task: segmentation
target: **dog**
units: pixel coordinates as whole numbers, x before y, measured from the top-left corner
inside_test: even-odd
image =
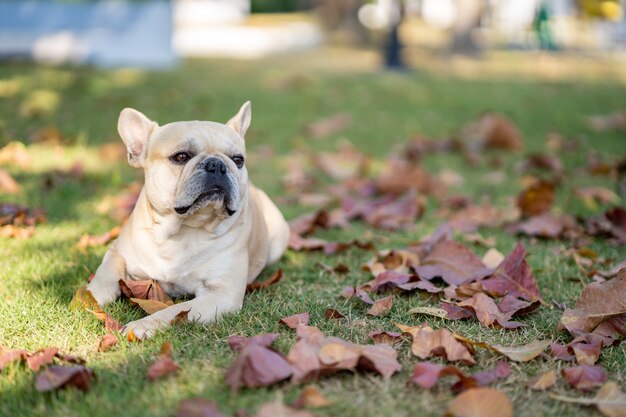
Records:
[[[289,227],[280,211],[265,193],[251,184],[248,178],[244,136],[251,122],[251,104],[247,101],[235,116],[225,124],[207,121],[183,121],[160,126],[137,110],[127,108],[121,111],[118,122],[118,132],[127,148],[129,165],[144,169],[145,181],[135,207],[116,240],[110,245],[93,279],[87,288],[101,307],[116,300],[121,294],[118,279],[155,279],[171,297],[193,293],[194,299],[173,305],[126,325],[123,331],[143,340],[172,323],[179,313],[187,312],[188,320],[208,323],[227,313],[241,309],[247,284],[255,280],[265,266],[278,260],[286,250],[289,238]]]

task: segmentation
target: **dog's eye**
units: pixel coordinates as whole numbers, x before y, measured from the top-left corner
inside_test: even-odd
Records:
[[[240,168],[243,166],[244,162],[244,157],[241,155],[235,155],[231,157],[231,158],[238,168]]]
[[[190,160],[192,158],[191,157],[188,153],[184,152],[178,152],[170,157],[170,159],[174,162],[178,164],[183,164]]]

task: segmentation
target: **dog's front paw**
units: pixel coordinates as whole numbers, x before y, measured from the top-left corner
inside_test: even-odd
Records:
[[[161,321],[150,316],[148,316],[143,318],[129,323],[124,326],[122,333],[128,337],[129,337],[129,341],[133,337],[140,340],[144,340],[151,337],[155,334],[157,330],[167,325]]]
[[[96,282],[95,279],[87,286],[87,288],[101,307],[114,301],[121,295],[121,291],[117,282],[112,283],[106,282],[107,283]]]

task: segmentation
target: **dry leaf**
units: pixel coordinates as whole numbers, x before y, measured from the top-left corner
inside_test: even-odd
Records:
[[[283,271],[279,268],[276,272],[271,275],[268,279],[262,282],[256,281],[249,283],[246,287],[246,292],[252,292],[260,289],[264,289],[270,286],[278,283],[281,279],[283,275]]]
[[[109,333],[110,334],[106,334],[100,339],[98,347],[98,351],[101,352],[106,352],[111,347],[117,345],[118,341],[117,339],[114,335]]]
[[[267,347],[254,343],[247,343],[239,352],[237,357],[227,371],[225,379],[233,392],[237,391],[242,386],[251,388],[271,385],[286,379],[290,377],[293,372],[291,367],[283,355]]]
[[[533,390],[545,390],[551,387],[556,383],[557,379],[556,374],[554,370],[549,370],[533,377],[528,383],[529,388]]]
[[[483,325],[488,326],[497,325],[507,329],[515,329],[526,325],[522,323],[513,321],[510,322],[511,314],[502,313],[493,299],[487,295],[479,292],[475,294],[470,298],[457,303],[458,307],[468,308],[474,311],[478,319]]]
[[[230,348],[236,351],[240,351],[246,346],[250,344],[255,344],[266,347],[270,347],[275,340],[279,337],[279,333],[268,333],[249,337],[233,335],[228,337],[228,341]]]
[[[351,122],[351,116],[346,113],[337,113],[337,114],[312,122],[306,126],[307,135],[315,138],[319,138],[332,135],[346,128]]]
[[[176,417],[227,417],[220,413],[216,403],[202,398],[189,398],[191,399],[186,399],[179,402],[176,412]]]
[[[130,298],[131,302],[137,305],[142,309],[148,314],[153,314],[164,309],[168,307],[173,304],[167,304],[163,302],[155,300],[144,299],[134,298]]]
[[[580,391],[589,391],[604,384],[607,380],[607,374],[603,367],[599,366],[593,366],[584,365],[580,366],[572,367],[562,369],[562,374],[567,382],[576,389]]]
[[[433,355],[438,356],[442,356],[450,361],[460,361],[466,364],[474,364],[475,361],[467,347],[458,341],[453,333],[444,328],[434,330],[425,323],[414,327],[406,326],[401,324],[395,323],[397,327],[405,333],[411,334],[413,341],[411,348],[413,353],[421,359],[425,359]]]
[[[153,380],[160,379],[166,376],[170,375],[178,370],[179,366],[171,357],[172,351],[172,343],[169,341],[165,341],[162,346],[158,357],[148,369],[146,375],[149,380]]]
[[[517,201],[517,205],[523,216],[530,216],[539,215],[548,211],[554,202],[555,196],[555,185],[550,182],[540,180],[526,188],[518,195]]]
[[[327,406],[331,404],[331,403],[321,392],[317,387],[310,385],[303,389],[299,396],[292,405],[296,408],[318,408]]]
[[[0,193],[13,194],[17,194],[21,191],[21,187],[7,171],[3,169],[0,169]]]
[[[505,394],[497,390],[489,388],[472,388],[465,391],[451,401],[445,414],[446,417],[513,417],[513,407],[511,402]]]
[[[389,296],[384,298],[376,300],[372,306],[367,312],[368,315],[379,317],[387,315],[391,309],[393,304],[393,296]]]
[[[490,248],[483,256],[481,260],[483,264],[487,267],[495,270],[502,262],[505,258],[503,254],[494,248]]]
[[[325,320],[334,319],[344,319],[347,317],[346,316],[337,310],[331,308],[327,308],[324,314]]]
[[[408,313],[415,314],[421,314],[438,317],[444,319],[451,319],[448,315],[448,311],[442,308],[429,307],[425,306],[421,306],[419,307],[415,307],[409,310]]]
[[[514,347],[508,347],[500,345],[492,345],[493,349],[512,360],[518,362],[526,362],[535,358],[544,352],[546,348],[550,345],[551,341],[547,340],[536,340],[525,345]]]
[[[572,403],[586,405],[596,405],[601,413],[608,417],[626,417],[626,395],[622,393],[618,385],[613,382],[607,382],[602,387],[594,398],[583,398],[577,397],[575,398],[551,394],[550,397],[557,400]]]
[[[35,387],[38,392],[44,392],[51,391],[68,387],[75,387],[82,391],[88,391],[94,376],[94,371],[81,365],[68,366],[63,366],[51,365],[44,369],[36,375],[35,383]]]
[[[30,354],[26,356],[26,363],[30,369],[36,372],[43,366],[49,365],[57,355],[59,349],[55,348],[44,348]]]
[[[280,319],[279,323],[283,324],[292,329],[294,329],[301,325],[308,325],[309,320],[310,316],[308,312],[296,314]]]
[[[118,281],[120,289],[125,296],[130,299],[140,299],[158,301],[169,305],[171,303],[171,299],[158,283],[157,281],[150,279],[145,280],[120,280]]]
[[[402,333],[398,332],[375,331],[370,333],[370,337],[374,340],[375,344],[385,344],[389,345],[393,347],[400,343],[402,340]]]
[[[298,410],[287,406],[278,401],[274,402],[268,403],[262,405],[257,412],[253,417],[313,417],[313,415],[307,411],[303,410]]]
[[[89,247],[94,247],[106,245],[118,237],[121,230],[121,226],[117,226],[112,229],[99,236],[95,236],[87,234],[83,235],[79,240],[76,247],[83,250]]]

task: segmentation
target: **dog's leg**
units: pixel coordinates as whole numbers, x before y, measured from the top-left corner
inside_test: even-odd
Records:
[[[101,264],[98,268],[92,281],[88,284],[87,288],[92,294],[101,307],[115,300],[120,296],[121,292],[118,281],[125,278],[126,270],[125,260],[114,248],[110,248],[106,253]]]
[[[129,323],[125,326],[124,334],[128,334],[131,330],[135,338],[144,339],[151,337],[159,329],[169,326],[176,319],[177,315],[184,312],[188,312],[186,318],[190,321],[197,321],[201,323],[207,323],[215,320],[225,313],[237,311],[242,307],[245,290],[245,279],[243,279],[241,285],[226,287],[212,285],[208,288],[204,287],[196,293],[196,297],[192,300],[176,304],[143,318]]]

